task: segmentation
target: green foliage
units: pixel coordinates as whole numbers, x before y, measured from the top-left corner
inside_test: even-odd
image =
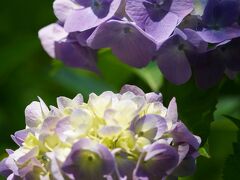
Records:
[[[223,171],[223,179],[226,180],[240,179],[240,119],[237,119],[233,117],[227,115],[224,117],[226,117],[230,120],[236,125],[238,129],[237,138],[237,142],[234,142],[233,145],[233,150],[234,150],[233,154],[229,155],[225,162],[225,165]]]
[[[207,138],[209,135],[211,122],[214,120],[213,115],[217,103],[218,93],[218,87],[217,87],[204,91],[196,87],[195,82],[192,80],[187,83],[183,85],[177,86],[170,83],[166,81],[165,82],[161,91],[164,95],[164,99],[166,99],[168,103],[172,97],[176,97],[178,106],[179,116],[182,121],[196,134],[202,138],[202,144],[206,143]]]
[[[156,63],[157,62],[150,62],[149,65],[144,68],[140,69],[134,68],[133,70],[137,76],[138,76],[144,81],[148,84],[152,91],[158,91],[161,87],[163,84],[163,76],[158,67]]]
[[[120,89],[122,85],[126,83],[129,79],[133,78],[134,80],[139,79],[144,82],[147,86],[149,86],[152,91],[158,91],[162,85],[163,83],[163,77],[156,63],[157,62],[151,62],[145,67],[140,69],[136,68],[133,68],[127,65],[122,63],[117,57],[113,55],[110,49],[103,49],[99,51],[98,56],[99,61],[98,63],[98,67],[99,67],[101,71],[100,76],[102,78],[106,81],[110,83],[119,89]]]
[[[207,148],[201,147],[198,152],[199,152],[200,155],[207,158],[211,158],[209,154],[206,149]]]

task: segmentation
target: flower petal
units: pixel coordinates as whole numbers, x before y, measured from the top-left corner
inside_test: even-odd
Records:
[[[108,47],[112,48],[113,53],[117,55],[122,61],[130,65],[138,67],[142,67],[147,65],[153,56],[156,49],[156,45],[153,39],[151,38],[143,31],[138,27],[132,23],[128,22],[113,20],[111,20],[98,27],[95,31],[89,38],[87,42],[89,46],[95,49],[101,48]]]
[[[167,172],[169,170],[177,166],[178,160],[179,159],[177,151],[172,147],[166,144],[156,143],[155,143],[151,145],[146,149],[146,153],[147,153],[139,169],[141,171],[150,179],[159,178],[161,177],[162,178],[168,175]]]
[[[113,17],[120,5],[121,1],[119,0],[104,0],[100,1],[94,1],[98,4],[93,3],[92,2],[91,7],[86,7],[76,10],[73,11],[67,19],[65,23],[64,28],[67,32],[72,32],[79,31],[81,32],[98,26],[107,20]]]
[[[62,22],[66,22],[65,21],[71,13],[73,10],[78,9],[81,7],[75,2],[71,0],[55,0],[53,4],[54,13],[57,18]]]
[[[68,34],[63,28],[63,27],[56,23],[53,23],[41,29],[38,33],[38,35],[40,39],[42,45],[45,51],[53,58],[57,57],[56,56],[55,51],[55,42],[57,42],[61,40],[66,38],[68,35]]]
[[[125,85],[121,88],[120,93],[123,94],[127,92],[132,92],[136,95],[143,96],[145,96],[145,94],[141,89],[136,86],[132,85]]]
[[[83,179],[103,179],[103,176],[106,175],[111,174],[115,167],[114,158],[110,151],[104,146],[88,139],[81,139],[73,145],[71,153],[69,155],[63,165],[62,168],[63,171],[69,174],[73,174],[74,178],[79,179],[80,177]]]
[[[75,67],[78,67],[86,69],[97,72],[96,61],[96,51],[93,50],[87,47],[83,47],[76,42],[72,42],[71,40],[67,41],[56,42],[55,45],[55,47],[56,57],[61,60],[67,65]]]
[[[180,35],[176,34],[171,37],[162,44],[159,49],[157,55],[156,60],[160,69],[168,80],[175,84],[179,85],[184,83],[188,81],[190,78],[192,73],[190,65],[184,51],[184,48],[188,45]]]
[[[161,137],[163,135],[167,128],[166,120],[160,116],[158,115],[150,114],[148,114],[135,121],[131,128],[132,132],[133,131],[140,137],[142,136],[147,138],[150,140],[157,139]]]
[[[177,108],[176,99],[174,98],[173,97],[168,106],[166,117],[167,122],[169,126],[170,127],[178,121],[178,112]]]
[[[176,143],[187,143],[193,147],[193,148],[198,149],[198,148],[200,145],[197,138],[191,133],[183,123],[179,122],[175,125],[175,126],[171,132],[173,139],[175,142]]]
[[[130,18],[134,21],[143,29],[149,34],[153,36],[159,43],[167,39],[172,33],[176,27],[182,20],[185,16],[191,12],[193,8],[193,4],[192,0],[176,0],[160,1],[148,0],[150,1],[144,0],[136,0],[134,1],[130,0],[126,0],[126,11]]]
[[[218,30],[210,30],[206,29],[202,31],[197,32],[197,33],[205,42],[212,43],[219,43],[224,41],[233,39],[239,37],[240,37],[240,27],[238,26],[234,26],[232,27],[228,27],[222,28]]]

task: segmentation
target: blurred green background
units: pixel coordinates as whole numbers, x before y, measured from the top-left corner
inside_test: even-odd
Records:
[[[42,97],[47,104],[56,105],[55,98],[62,95],[70,97],[74,97],[78,93],[82,93],[87,101],[87,95],[91,92],[100,93],[105,90],[112,90],[117,92],[123,84],[129,83],[137,85],[147,92],[152,91],[161,91],[164,96],[164,103],[167,104],[172,97],[176,96],[178,101],[180,116],[183,120],[193,132],[203,137],[204,141],[209,134],[209,137],[205,144],[205,146],[211,158],[200,157],[198,161],[198,169],[194,176],[187,179],[206,180],[214,180],[222,179],[222,170],[225,160],[229,154],[233,153],[232,143],[236,141],[236,137],[237,127],[222,115],[226,114],[238,118],[240,117],[240,75],[233,81],[225,79],[220,83],[219,87],[215,87],[207,91],[201,91],[196,88],[193,80],[186,84],[177,87],[165,81],[155,64],[151,63],[148,67],[139,70],[131,68],[123,64],[113,56],[109,50],[104,50],[99,53],[99,67],[101,71],[100,76],[86,71],[66,67],[58,61],[51,59],[42,49],[39,41],[37,35],[38,30],[42,27],[55,21],[52,9],[52,1],[47,0],[37,1],[26,0],[24,1],[5,1],[1,2],[0,19],[0,35],[1,39],[0,48],[0,138],[0,154],[2,159],[6,155],[5,148],[16,148],[10,137],[14,132],[24,128],[24,109],[32,100],[37,100],[37,96]],[[214,110],[214,118],[211,116]],[[214,109],[216,104],[217,110]]]

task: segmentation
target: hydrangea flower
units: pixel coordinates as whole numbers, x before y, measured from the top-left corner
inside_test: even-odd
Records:
[[[83,38],[81,35],[78,39],[79,34],[71,34],[67,33],[61,25],[57,23],[53,23],[53,24],[47,26],[43,28],[39,31],[39,37],[41,41],[42,45],[46,51],[52,58],[56,58],[60,59],[65,63],[70,66],[73,66],[87,69],[93,71],[97,71],[96,62],[96,51],[79,43],[78,41],[84,42]],[[80,39],[82,40],[77,40]]]
[[[145,94],[142,90],[135,86],[129,85],[125,85],[118,94],[108,91],[98,95],[91,93],[88,100],[85,104],[81,93],[72,99],[61,97],[57,98],[57,107],[51,106],[49,109],[42,100],[32,102],[25,110],[26,128],[15,133],[12,137],[19,147],[17,150],[7,150],[8,156],[0,162],[0,173],[9,179],[58,179],[62,180],[67,179],[146,179],[164,179],[168,177],[188,176],[194,172],[196,158],[198,155],[198,149],[200,145],[200,138],[192,134],[178,117],[176,101],[174,97],[166,108],[162,102],[162,95],[157,93],[149,93]]]
[[[238,0],[133,0],[55,0],[53,4],[54,12],[58,20],[55,24],[50,25],[40,30],[39,35],[41,41],[44,48],[51,57],[60,59],[66,64],[74,67],[78,67],[94,71],[98,71],[96,64],[97,60],[96,53],[100,48],[111,48],[113,53],[122,61],[131,66],[140,68],[145,66],[151,61],[156,61],[159,67],[166,79],[175,84],[179,85],[187,82],[193,75],[199,87],[205,89],[214,86],[222,77],[224,73],[231,78],[235,74],[239,72],[240,63],[237,57],[237,53],[232,51],[238,47],[235,39],[240,38],[240,5]],[[223,53],[221,49],[228,49],[228,51]],[[220,56],[221,61],[218,60]]]
[[[177,84],[181,84],[187,82],[190,78],[193,71],[194,76],[199,87],[206,89],[215,85],[222,77],[225,73],[232,78],[232,74],[236,74],[239,70],[240,63],[238,59],[239,52],[237,50],[240,34],[240,27],[237,22],[240,14],[240,6],[239,1],[230,1],[210,0],[206,3],[202,1],[202,6],[205,7],[202,16],[196,15],[188,18],[178,27],[182,30],[176,29],[174,34],[162,44],[158,51],[159,52],[156,59],[160,68],[168,80]],[[231,13],[228,9],[232,9]],[[171,57],[172,61],[168,61]]]
[[[134,1],[130,0],[126,0],[126,11],[130,18],[140,27],[145,30],[145,32],[153,36],[157,41],[162,42],[168,38],[172,33],[176,27],[182,20],[186,16],[193,10],[193,0],[136,0]]]
[[[193,4],[192,0],[151,1],[147,0],[130,1],[120,0],[89,0],[85,1],[79,0],[55,0],[53,6],[55,15],[58,19],[58,27],[63,34],[53,32],[50,27],[44,28],[38,33],[43,46],[50,56],[56,58],[63,60],[67,64],[71,66],[76,66],[92,70],[94,62],[90,49],[97,49],[107,47],[112,48],[114,54],[120,58],[123,62],[136,67],[142,67],[147,65],[153,58],[157,49],[156,47],[170,36],[176,27],[193,9]],[[75,49],[69,48],[69,47],[73,42],[75,46],[78,44],[78,48],[85,52],[75,53]],[[69,57],[68,49],[72,49],[74,56]],[[89,58],[89,64],[85,62],[85,58]],[[138,19],[138,12],[142,18]],[[146,18],[149,20],[144,22]],[[83,54],[80,58],[80,54]]]

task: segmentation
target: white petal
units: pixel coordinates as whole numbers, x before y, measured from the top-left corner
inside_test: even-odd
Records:
[[[65,21],[69,15],[70,15],[73,10],[81,8],[82,7],[73,1],[71,0],[55,0],[53,4],[54,13],[57,18],[62,22],[66,22]]]
[[[44,49],[52,58],[55,58],[55,42],[59,41],[66,38],[68,35],[68,34],[59,24],[55,23],[53,23],[41,29],[40,30],[38,33],[39,38]]]

